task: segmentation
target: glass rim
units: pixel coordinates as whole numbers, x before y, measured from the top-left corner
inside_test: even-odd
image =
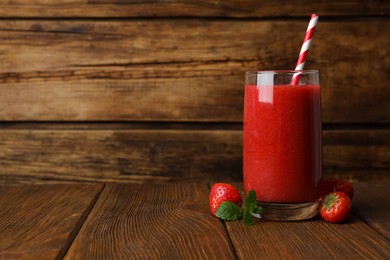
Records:
[[[309,74],[318,73],[318,70],[250,70],[252,71],[247,71],[244,73],[249,74],[293,74],[297,73],[304,74]]]

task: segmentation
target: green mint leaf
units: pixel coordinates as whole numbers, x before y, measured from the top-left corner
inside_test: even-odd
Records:
[[[254,190],[250,190],[247,194],[245,198],[244,205],[246,211],[253,212],[256,206],[256,192]]]
[[[229,201],[225,201],[220,205],[215,213],[216,216],[224,220],[237,220],[241,218],[242,216],[242,212],[240,207],[234,203]]]
[[[243,218],[245,226],[246,225],[253,225],[254,223],[254,218],[251,212],[250,212],[246,210],[245,210],[243,214]]]
[[[263,212],[263,208],[258,206],[256,206],[253,212],[253,213],[258,214],[262,214]]]
[[[252,214],[252,213],[256,214],[260,214],[263,212],[263,208],[258,206],[257,205],[256,197],[256,193],[254,190],[250,190],[247,194],[245,198],[244,203],[243,219],[245,224],[248,225],[253,225],[254,223],[254,217]]]

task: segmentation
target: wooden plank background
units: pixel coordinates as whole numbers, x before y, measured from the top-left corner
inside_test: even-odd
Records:
[[[240,181],[242,174],[242,131],[238,130],[57,130],[2,130],[0,134],[0,144],[2,148],[0,152],[0,173],[4,179],[11,181],[17,176],[22,177],[26,181],[53,180],[76,181],[134,182],[165,182],[185,180],[198,181],[221,181],[225,180]],[[389,154],[390,144],[387,130],[373,131],[356,131],[346,130],[330,131],[326,130],[324,134],[324,169],[326,174],[339,175],[348,178],[370,179],[387,177],[386,173],[390,165]]]
[[[242,0],[244,1],[228,0],[223,1],[209,0],[201,1],[191,0],[169,1],[158,0],[154,1],[124,0],[67,0],[59,2],[52,0],[31,0],[28,5],[22,0],[10,0],[6,1],[2,0],[1,2],[0,16],[5,17],[102,17],[146,17],[165,16],[170,17],[181,16],[204,17],[269,17],[286,16],[290,17],[299,16],[305,16],[309,13],[319,13],[330,16],[343,16],[366,15],[384,16],[390,14],[390,8],[388,3],[382,0],[370,0],[366,1],[354,0],[332,1],[321,0],[316,2],[304,0],[298,0],[293,2],[288,0],[274,1]]]
[[[381,1],[312,1],[306,0],[292,1],[188,1],[164,2],[105,0],[83,1],[31,1],[27,4],[16,1],[0,1],[0,138],[0,181],[14,182],[72,181],[139,182],[149,181],[158,182],[189,180],[242,180],[242,119],[244,71],[258,69],[289,69],[294,67],[310,13],[315,12],[321,16],[305,69],[320,69],[324,130],[324,170],[326,175],[336,175],[355,180],[389,177],[390,159],[390,92],[388,88],[390,64],[390,3]]]

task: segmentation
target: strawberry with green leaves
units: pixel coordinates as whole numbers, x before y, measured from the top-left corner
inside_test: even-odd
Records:
[[[237,220],[243,218],[245,224],[250,225],[254,224],[254,218],[253,214],[259,215],[262,213],[263,209],[257,205],[256,200],[256,193],[252,190],[247,193],[245,199],[244,204],[242,208],[240,207],[242,203],[242,198],[238,191],[232,185],[224,183],[217,183],[212,186],[209,197],[210,209],[212,215],[224,220]]]
[[[212,215],[216,216],[215,213],[222,203],[227,201],[237,205],[238,207],[241,206],[242,202],[242,198],[240,194],[235,187],[229,184],[225,183],[217,183],[212,186],[210,193],[209,199],[209,203],[210,209]]]
[[[332,192],[326,195],[322,201],[320,205],[319,211],[322,218],[327,221],[333,223],[338,223],[342,222],[347,219],[350,213],[352,205],[351,200],[348,195],[342,192],[335,191],[337,192]]]

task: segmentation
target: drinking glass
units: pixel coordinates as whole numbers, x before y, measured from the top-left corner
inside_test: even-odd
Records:
[[[288,70],[271,70],[267,71],[252,71],[246,72],[245,85],[244,113],[243,148],[243,168],[244,192],[251,190],[256,191],[258,205],[263,207],[264,211],[262,215],[257,217],[273,220],[283,221],[302,220],[310,218],[316,215],[318,208],[318,195],[319,185],[322,175],[322,145],[321,122],[321,108],[319,74],[317,70],[304,70],[300,71]],[[299,76],[298,84],[292,85],[293,76]]]

